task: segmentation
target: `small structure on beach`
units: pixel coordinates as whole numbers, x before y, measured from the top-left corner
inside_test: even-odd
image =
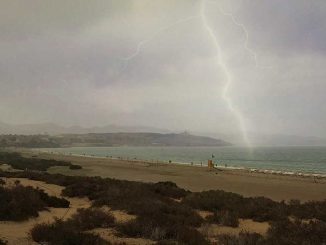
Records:
[[[214,168],[213,160],[208,160],[208,167],[210,170]]]

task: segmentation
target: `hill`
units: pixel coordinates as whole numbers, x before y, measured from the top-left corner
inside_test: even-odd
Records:
[[[33,148],[41,147],[58,147],[81,146],[154,146],[227,146],[231,144],[222,140],[208,137],[191,135],[186,133],[178,134],[143,133],[107,133],[101,134],[91,133],[89,134],[66,134],[57,136],[41,135],[0,135],[0,147],[35,147]]]
[[[11,124],[5,123],[0,121],[0,134],[8,134],[31,135],[45,134],[48,135],[71,134],[103,133],[107,133],[130,132],[130,133],[141,132],[169,133],[171,131],[167,130],[153,127],[134,125],[134,126],[119,125],[111,124],[102,126],[92,127],[83,127],[78,125],[67,127],[53,123],[24,124]]]

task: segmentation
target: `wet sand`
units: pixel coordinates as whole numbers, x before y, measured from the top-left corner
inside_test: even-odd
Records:
[[[39,153],[38,157],[69,161],[75,164],[79,164],[84,168],[80,170],[69,170],[68,167],[54,167],[49,170],[50,173],[59,173],[71,175],[97,176],[128,180],[148,182],[169,181],[175,182],[179,186],[188,190],[194,191],[198,191],[219,189],[236,193],[246,196],[264,196],[278,201],[283,200],[299,199],[303,201],[314,200],[326,200],[326,178],[321,178],[294,176],[286,176],[277,174],[263,173],[256,173],[245,170],[231,170],[227,169],[219,170],[210,170],[206,167],[191,166],[176,164],[160,164],[144,162],[135,162],[124,160],[118,160],[106,158],[102,158],[64,155],[45,153]],[[24,153],[30,156],[31,153]]]

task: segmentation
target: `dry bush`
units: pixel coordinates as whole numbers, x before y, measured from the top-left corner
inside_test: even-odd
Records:
[[[235,212],[226,210],[223,210],[219,212],[214,212],[214,214],[207,217],[206,220],[210,223],[214,223],[219,224],[225,226],[234,227],[238,227],[239,225],[239,220],[237,215]]]
[[[0,245],[6,245],[7,243],[7,241],[2,239],[1,237],[0,240]]]
[[[87,208],[89,209],[78,209],[76,213],[67,221],[69,224],[77,229],[82,231],[89,230],[96,228],[104,228],[113,227],[115,224],[115,219],[112,214],[103,211],[99,209],[91,208]]]
[[[44,210],[48,207],[69,207],[70,202],[63,198],[59,198],[52,196],[50,196],[43,191],[32,187],[26,187],[19,185],[17,185],[12,188],[5,188],[0,185],[0,220],[6,220],[19,221],[27,219],[30,217],[37,217],[39,211]]]
[[[278,244],[282,245],[291,244],[304,244],[319,245],[326,244],[326,223],[322,221],[315,221],[305,222],[298,220],[296,220],[293,222],[288,219],[284,219],[279,221],[271,223],[271,227],[268,231],[267,236],[267,244]]]
[[[78,170],[83,168],[79,165],[73,164],[72,164],[69,166],[69,169],[74,170]]]
[[[255,233],[253,233],[241,232],[238,236],[225,234],[218,237],[219,243],[219,244],[224,245],[261,245],[265,244],[264,238],[259,234]],[[274,244],[277,245],[277,244],[278,243]]]
[[[31,231],[31,236],[33,240],[39,243],[45,243],[51,245],[58,245],[56,244],[65,245],[88,245],[92,244],[97,245],[105,245],[110,244],[104,240],[97,235],[89,233],[84,233],[81,231],[74,228],[76,227],[71,226],[66,222],[58,220],[51,224],[38,224],[33,227]]]
[[[289,211],[288,206],[283,202],[276,202],[270,199],[262,197],[246,198],[240,195],[233,193],[223,191],[219,190],[211,190],[202,192],[192,193],[188,195],[183,199],[182,203],[190,206],[196,209],[215,212],[228,211],[233,214],[241,218],[253,219],[255,221],[266,221],[277,220],[288,215]]]
[[[100,207],[106,205],[113,209],[123,210],[138,217],[134,220],[117,226],[117,230],[123,235],[131,237],[141,237],[153,239],[163,244],[189,244],[193,241],[204,244],[208,242],[203,237],[195,228],[201,225],[204,221],[195,210],[204,210],[213,212],[217,215],[210,217],[213,222],[236,227],[238,218],[245,218],[257,221],[271,221],[271,227],[267,237],[262,240],[258,235],[245,233],[238,237],[224,237],[228,244],[319,244],[326,243],[324,237],[326,233],[325,225],[326,215],[326,201],[301,203],[295,200],[289,203],[274,201],[264,197],[246,198],[240,195],[218,190],[193,193],[184,190],[169,182],[163,182],[154,184],[95,177],[66,176],[57,174],[53,175],[26,171],[13,173],[0,171],[0,177],[15,177],[28,178],[54,184],[65,186],[63,194],[70,197],[87,197],[91,199],[94,207]],[[303,219],[320,219],[312,223],[306,223],[302,222],[290,223],[286,219],[289,215]],[[182,198],[181,202],[172,201],[171,198]],[[276,243],[277,238],[284,243]],[[95,215],[99,221],[100,216]],[[77,229],[86,229],[80,227]]]

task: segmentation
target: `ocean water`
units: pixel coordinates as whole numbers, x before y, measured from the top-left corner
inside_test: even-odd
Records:
[[[117,158],[167,162],[172,161],[173,163],[188,164],[200,164],[207,165],[207,161],[211,159],[219,166],[234,168],[240,168],[264,170],[269,170],[287,172],[313,174],[326,174],[326,147],[255,147],[251,151],[247,148],[230,146],[232,147],[128,147],[80,147],[58,148],[39,149],[37,150],[56,153],[67,154]]]

